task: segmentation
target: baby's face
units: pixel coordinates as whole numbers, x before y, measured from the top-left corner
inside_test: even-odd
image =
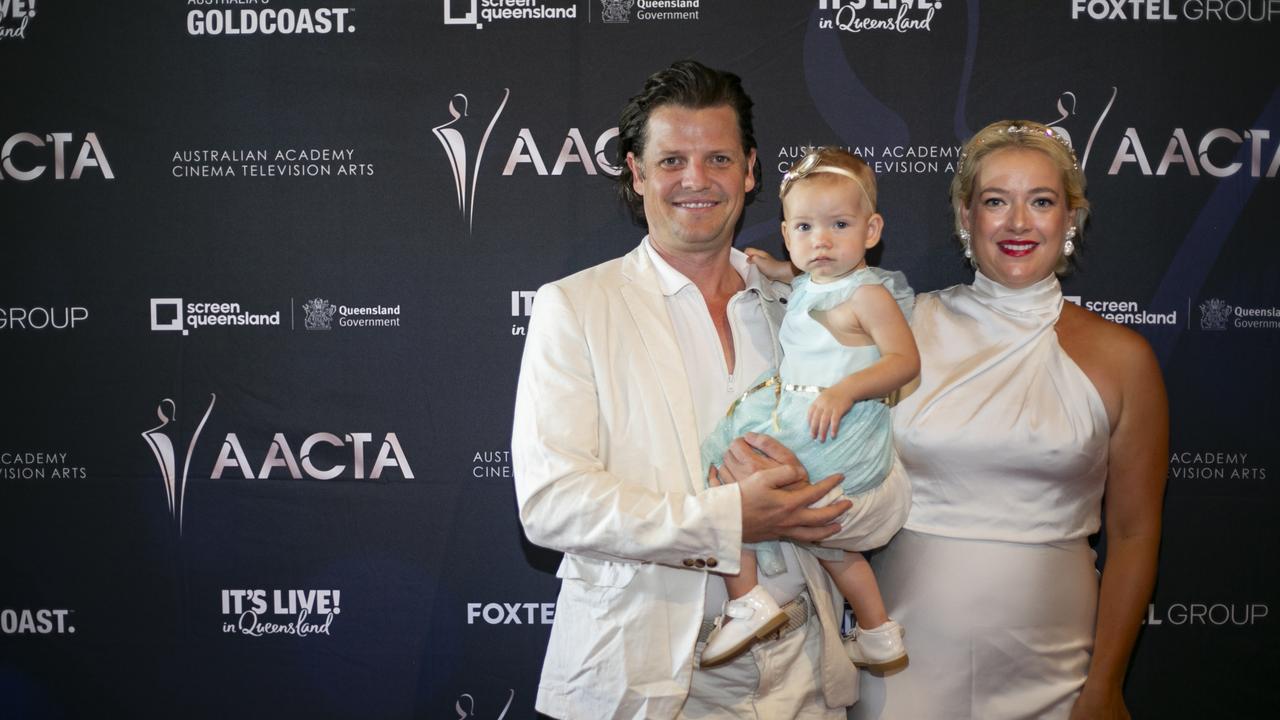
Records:
[[[813,281],[820,283],[831,281],[866,266],[865,252],[879,242],[882,221],[881,216],[871,211],[861,188],[851,179],[832,173],[816,173],[797,182],[783,200],[784,218],[782,232],[793,263],[801,270],[810,274]]]

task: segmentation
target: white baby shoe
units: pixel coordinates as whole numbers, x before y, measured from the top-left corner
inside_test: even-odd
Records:
[[[906,631],[892,619],[869,631],[857,625],[852,634],[844,639],[845,648],[850,658],[856,666],[865,667],[872,671],[883,672],[899,668],[907,664],[907,653],[903,640]]]
[[[787,617],[773,597],[762,587],[758,585],[741,598],[727,601],[723,614],[714,621],[716,626],[709,636],[702,652],[700,667],[709,668],[728,662],[749,649],[756,641],[764,639],[787,623]]]

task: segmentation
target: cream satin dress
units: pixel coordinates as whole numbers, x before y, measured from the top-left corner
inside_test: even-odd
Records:
[[[904,530],[872,560],[891,617],[904,625],[910,662],[905,670],[882,678],[863,671],[861,698],[849,715],[859,720],[989,720],[1066,718],[1084,682],[1093,642],[1098,586],[1095,556],[1086,539],[1100,527],[1101,501],[1106,478],[1109,423],[1100,396],[1085,374],[1060,347],[1054,328],[1064,302],[1056,275],[1022,290],[1010,290],[977,273],[974,283],[918,296],[912,326],[922,358],[921,386],[894,410],[895,444],[912,483],[913,505]]]

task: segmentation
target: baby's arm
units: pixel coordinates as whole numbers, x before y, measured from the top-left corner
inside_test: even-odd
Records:
[[[857,401],[886,396],[910,382],[919,372],[919,355],[910,328],[897,303],[882,285],[867,285],[858,289],[848,301],[828,313],[827,320],[835,332],[859,333],[869,336],[880,351],[881,358],[871,365],[846,377],[840,382],[821,392],[811,405],[808,414],[812,436],[823,443],[827,437],[836,437],[841,419]]]
[[[799,273],[789,261],[775,258],[768,252],[748,246],[744,251],[748,258],[748,262],[756,266],[765,277],[772,281],[786,284],[790,284]]]

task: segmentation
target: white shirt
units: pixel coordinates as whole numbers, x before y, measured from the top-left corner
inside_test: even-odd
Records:
[[[764,280],[757,269],[748,263],[745,253],[731,249],[730,262],[747,286],[729,300],[727,312],[734,344],[735,369],[729,372],[717,332],[704,299],[694,283],[664,260],[646,237],[643,244],[656,270],[690,385],[700,437],[705,438],[724,415],[728,407],[764,373],[777,368],[781,358],[759,296]],[[760,584],[781,604],[795,598],[805,587],[792,544],[781,543],[787,571],[774,577],[760,576]],[[715,575],[707,586],[706,611],[708,619],[719,615],[727,595],[722,579]]]

